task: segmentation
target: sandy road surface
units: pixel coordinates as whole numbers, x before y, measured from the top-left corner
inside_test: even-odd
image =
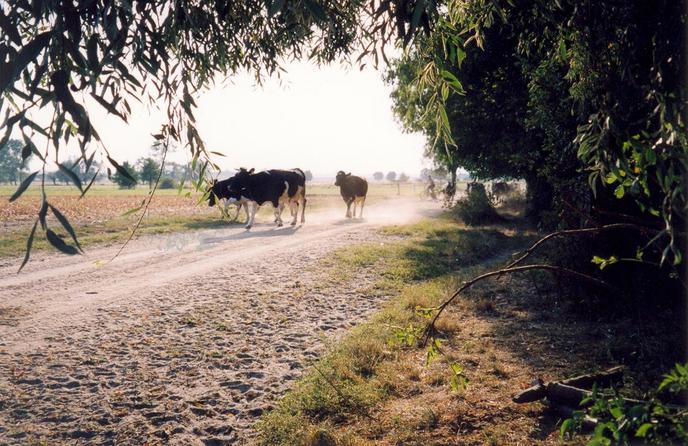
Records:
[[[192,444],[205,445],[244,444],[252,439],[251,425],[300,375],[302,369],[322,352],[327,342],[369,314],[381,303],[366,295],[365,289],[375,277],[375,271],[361,272],[353,282],[344,286],[317,269],[319,260],[333,249],[353,243],[383,239],[374,229],[383,224],[404,223],[437,210],[432,204],[391,201],[367,209],[367,220],[354,222],[341,219],[343,211],[308,215],[304,226],[279,228],[264,222],[248,232],[236,227],[136,240],[114,261],[98,267],[98,261],[110,259],[117,247],[96,249],[81,257],[39,255],[17,276],[17,260],[0,265],[0,444]]]

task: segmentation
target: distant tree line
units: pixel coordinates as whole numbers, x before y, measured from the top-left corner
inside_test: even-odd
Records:
[[[56,185],[61,184],[68,185],[73,184],[75,177],[83,184],[94,182],[112,181],[122,188],[134,188],[140,183],[147,184],[150,189],[160,176],[160,188],[174,188],[184,181],[192,181],[197,179],[197,173],[193,171],[190,164],[182,164],[174,162],[166,162],[161,176],[161,164],[154,156],[140,158],[134,165],[125,161],[120,165],[121,169],[108,173],[108,169],[101,163],[94,160],[87,166],[82,157],[73,157],[62,163],[60,168],[46,172],[46,181],[50,184]],[[32,152],[28,149],[29,145],[15,139],[10,139],[0,147],[0,183],[17,184],[27,177],[29,171],[28,164],[33,156]],[[155,146],[150,149],[155,153]]]

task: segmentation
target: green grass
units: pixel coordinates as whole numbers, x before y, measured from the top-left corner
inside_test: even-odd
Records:
[[[383,309],[366,322],[356,327],[337,345],[308,371],[293,390],[286,395],[276,409],[264,415],[257,425],[262,445],[305,445],[326,444],[322,438],[337,439],[337,444],[361,444],[355,434],[336,428],[346,421],[369,416],[374,407],[395,394],[400,374],[407,373],[408,368],[401,357],[406,350],[417,347],[407,333],[418,333],[427,321],[416,309],[432,307],[441,302],[456,284],[458,270],[462,270],[461,276],[474,273],[474,267],[484,267],[483,263],[501,252],[523,245],[524,236],[507,236],[496,230],[467,229],[446,219],[423,220],[417,224],[384,228],[383,232],[389,235],[402,235],[406,238],[399,242],[366,244],[340,249],[323,261],[323,265],[336,279],[345,282],[362,269],[374,268],[380,271],[380,278],[369,290],[370,294],[380,293],[391,298]],[[341,271],[352,271],[351,275],[342,275]]]

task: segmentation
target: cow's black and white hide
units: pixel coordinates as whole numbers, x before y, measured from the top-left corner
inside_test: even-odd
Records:
[[[242,168],[233,178],[229,186],[228,193],[230,201],[237,201],[246,200],[250,205],[249,217],[246,228],[250,229],[253,225],[257,208],[268,202],[273,205],[275,212],[275,220],[279,227],[283,225],[281,214],[284,207],[289,205],[293,219],[291,225],[297,224],[299,209],[301,213],[301,223],[305,223],[305,208],[306,204],[305,189],[305,174],[300,169],[286,170],[278,170],[274,169],[255,173],[253,169],[247,170]]]
[[[208,203],[211,207],[215,205],[217,200],[224,201],[225,213],[230,203],[229,198],[229,185],[233,182],[235,177],[231,177],[222,181],[214,180],[212,185],[208,191],[209,192],[208,199]],[[248,206],[249,202],[245,200],[241,200],[235,203],[243,208],[248,218],[249,214]]]

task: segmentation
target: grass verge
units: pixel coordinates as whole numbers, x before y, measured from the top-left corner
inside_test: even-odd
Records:
[[[647,318],[595,318],[579,315],[548,273],[536,272],[483,282],[456,301],[438,322],[442,354],[426,365],[427,350],[418,345],[418,337],[427,320],[422,309],[435,306],[448,297],[460,282],[503,263],[512,253],[532,242],[532,235],[496,228],[466,228],[446,219],[435,219],[413,225],[384,228],[391,241],[354,246],[334,252],[323,264],[343,286],[364,272],[376,271],[377,281],[366,291],[371,295],[381,293],[389,298],[387,305],[366,322],[356,327],[306,372],[295,388],[257,422],[260,445],[346,446],[363,445],[418,445],[581,444],[584,439],[562,440],[559,436],[559,417],[547,411],[539,402],[522,406],[511,402],[511,396],[530,385],[535,376],[550,381],[622,364],[627,366],[625,394],[639,398],[641,390],[656,386],[663,372],[681,358],[682,334],[671,315],[657,314]],[[453,364],[462,367],[459,373],[469,386],[452,391]]]
[[[264,416],[258,424],[262,445],[366,444],[365,436],[346,426],[354,420],[366,420],[373,425],[378,423],[375,408],[385,401],[407,391],[408,383],[420,380],[427,371],[421,370],[423,353],[412,334],[420,331],[426,320],[418,309],[434,306],[442,301],[461,278],[486,267],[498,257],[524,243],[525,235],[507,234],[495,229],[467,229],[449,220],[426,220],[414,225],[388,227],[382,230],[384,234],[403,241],[359,245],[335,251],[323,264],[337,280],[348,281],[363,269],[373,268],[379,271],[379,280],[369,289],[369,293],[383,293],[393,299],[371,319],[353,329],[334,349],[311,368],[293,391],[284,398],[276,409]],[[412,422],[412,430],[435,427],[438,415],[432,408],[420,410]],[[432,376],[426,378],[437,385],[445,379],[439,370],[433,369]],[[448,364],[448,358],[437,360],[435,366],[445,371],[440,364]],[[451,323],[443,318],[439,326],[445,330]],[[462,276],[451,274],[461,268]]]

